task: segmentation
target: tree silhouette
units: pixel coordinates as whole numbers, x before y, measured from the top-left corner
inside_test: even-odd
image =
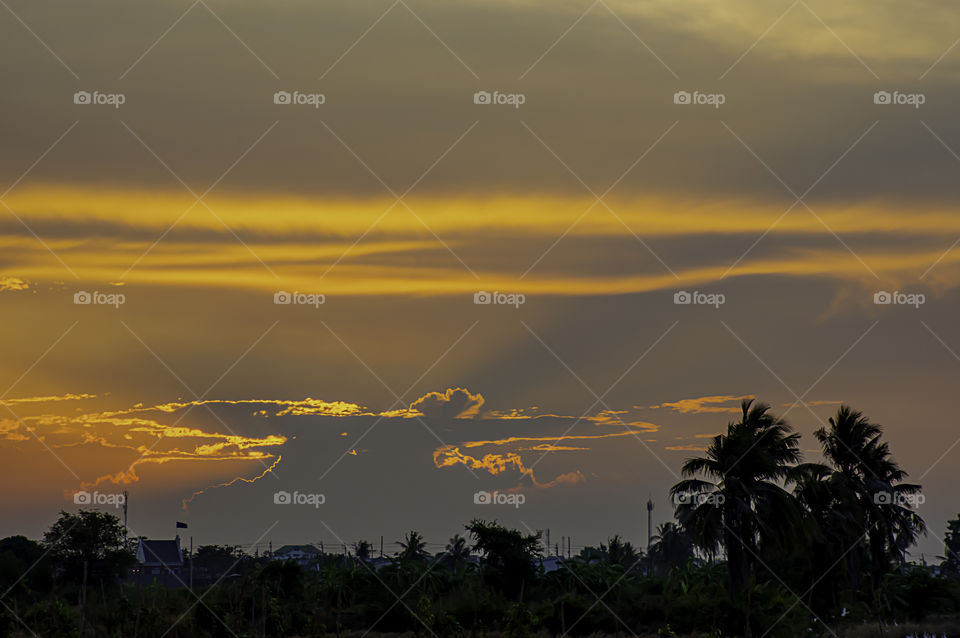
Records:
[[[955,519],[948,521],[946,533],[944,537],[945,551],[944,560],[942,564],[942,570],[947,574],[954,578],[960,577],[960,515]]]
[[[401,551],[398,555],[398,559],[402,562],[422,561],[427,559],[426,544],[421,534],[415,531],[410,531],[402,540],[397,542],[401,547]]]
[[[366,561],[371,558],[372,548],[371,543],[365,540],[361,540],[354,544],[354,552],[356,557],[361,560]]]
[[[91,510],[81,510],[74,514],[61,511],[57,520],[44,535],[43,543],[63,577],[74,582],[80,582],[86,562],[89,579],[94,580],[112,581],[121,577],[135,560],[124,544],[124,528],[120,520],[112,514]]]
[[[693,556],[693,540],[681,526],[671,522],[667,522],[659,526],[653,540],[648,556],[650,565],[656,574],[664,575],[670,571],[684,566]]]
[[[636,565],[640,556],[637,551],[629,541],[623,541],[618,534],[608,539],[608,559],[611,564],[617,564],[629,569]]]
[[[870,564],[871,589],[876,594],[891,563],[903,564],[907,549],[927,530],[924,521],[911,507],[922,489],[919,485],[904,483],[907,475],[891,456],[888,444],[882,440],[883,428],[848,406],[841,406],[834,417],[829,418],[829,427],[819,429],[813,434],[821,444],[825,458],[833,465],[834,472],[830,479],[840,503],[857,517],[861,528],[854,530],[853,542],[862,544],[864,532],[867,539],[867,553]],[[856,573],[856,565],[851,565],[851,572]]]
[[[455,571],[460,569],[462,565],[466,564],[471,555],[471,552],[466,539],[459,534],[455,534],[449,541],[445,549],[445,555],[443,559],[445,565],[454,569]]]
[[[733,600],[741,605],[744,616],[745,636],[750,637],[751,586],[761,551],[767,548],[781,548],[800,517],[795,501],[780,484],[789,476],[790,468],[800,461],[799,438],[784,420],[770,414],[768,405],[745,399],[741,405],[741,421],[728,424],[727,433],[715,436],[703,457],[689,458],[682,467],[682,474],[688,477],[670,488],[676,506],[676,516],[698,547],[710,554],[725,549],[728,563],[728,589]],[[693,478],[701,474],[705,479]]]
[[[525,535],[516,530],[508,529],[495,522],[491,523],[475,518],[466,528],[474,539],[473,549],[483,555],[483,570],[486,581],[493,587],[500,590],[508,596],[515,596],[536,579],[535,559],[539,556],[540,535]]]

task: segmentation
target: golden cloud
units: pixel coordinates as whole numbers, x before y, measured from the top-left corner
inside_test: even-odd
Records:
[[[0,292],[11,291],[22,291],[30,288],[30,284],[26,281],[18,277],[0,276]]]
[[[463,419],[474,418],[479,412],[485,401],[484,397],[480,394],[471,394],[466,388],[449,388],[444,392],[431,392],[419,398],[412,403],[409,408],[410,416],[424,416],[430,418],[446,418]]]
[[[63,395],[52,395],[16,398],[0,400],[0,405],[13,405],[25,403],[41,403],[80,400],[95,398],[98,395],[84,393],[78,394],[68,393]]]
[[[686,414],[691,413],[738,413],[740,409],[739,405],[729,406],[713,405],[717,404],[729,403],[754,398],[752,395],[744,395],[740,396],[728,395],[715,395],[695,398],[684,399],[674,402],[665,402],[661,404],[650,406],[655,409],[664,408],[669,408],[675,411]]]

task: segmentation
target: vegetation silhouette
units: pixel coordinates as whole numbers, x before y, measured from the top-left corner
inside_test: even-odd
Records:
[[[307,555],[299,561],[247,554],[232,546],[200,546],[192,557],[196,589],[134,583],[127,575],[134,562],[134,540],[125,542],[121,523],[112,515],[94,511],[62,512],[40,543],[17,535],[0,541],[0,635],[5,636],[249,636],[332,636],[401,633],[442,638],[465,636],[587,636],[593,634],[647,636],[888,637],[921,630],[940,635],[960,634],[960,516],[947,524],[943,562],[935,566],[907,562],[908,550],[927,529],[917,510],[923,495],[893,459],[881,426],[845,405],[814,435],[823,452],[822,464],[803,461],[799,436],[764,403],[744,401],[738,418],[712,439],[702,455],[684,461],[681,479],[671,488],[676,521],[660,525],[646,553],[616,536],[569,559],[550,555],[539,535],[520,532],[493,521],[474,519],[448,541],[445,551],[432,555],[419,531],[407,532],[392,558],[375,557],[371,543],[358,540],[351,553]]]

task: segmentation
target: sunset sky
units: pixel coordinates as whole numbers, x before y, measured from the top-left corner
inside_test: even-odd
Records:
[[[949,2],[625,0],[262,2],[235,0],[64,3],[0,1],[0,135],[0,475],[3,479],[1,535],[39,536],[80,489],[109,495],[128,490],[131,534],[171,538],[180,519],[199,543],[391,542],[414,528],[439,545],[477,516],[593,545],[616,533],[645,546],[647,498],[655,500],[654,524],[673,519],[667,493],[683,463],[726,425],[744,396],[768,402],[801,433],[808,460],[820,460],[813,434],[844,401],[885,426],[894,456],[925,491],[921,512],[931,529],[917,553],[941,554],[945,522],[959,513],[956,389],[960,373],[960,120],[960,8]],[[522,507],[474,504],[476,491],[524,493]],[[321,507],[274,504],[277,491],[325,495]]]

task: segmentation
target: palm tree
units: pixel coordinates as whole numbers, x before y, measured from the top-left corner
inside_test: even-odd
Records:
[[[725,549],[728,565],[728,589],[735,602],[744,596],[745,636],[750,637],[750,587],[762,546],[783,548],[788,535],[799,520],[799,510],[791,495],[780,485],[788,478],[792,468],[801,460],[799,437],[784,420],[769,413],[770,406],[745,399],[741,405],[741,421],[728,424],[727,433],[715,436],[704,456],[691,458],[683,464],[682,473],[686,477],[670,489],[676,505],[676,517],[692,537],[695,545],[712,556]]]
[[[446,546],[445,551],[444,561],[456,571],[459,569],[460,565],[465,564],[472,554],[465,538],[458,534],[455,534]]]
[[[882,434],[882,427],[873,423],[859,411],[855,411],[849,406],[841,405],[835,416],[828,418],[829,428],[820,428],[813,434],[821,444],[825,458],[833,465],[836,471],[853,481],[857,481],[862,473],[862,461],[864,453],[870,442],[879,438]]]
[[[420,533],[415,531],[410,531],[403,540],[397,542],[402,549],[398,556],[401,562],[419,561],[427,559],[426,542]]]
[[[372,545],[368,541],[362,540],[354,544],[354,552],[356,557],[362,561],[366,561],[370,559],[372,550]]]
[[[852,548],[863,535],[862,516],[856,494],[849,489],[849,483],[822,463],[802,463],[793,469],[787,482],[794,484],[793,493],[802,510],[803,523],[797,527],[796,546],[791,565],[792,569],[805,577],[810,584],[808,606],[813,607],[815,594],[822,592],[826,599],[825,604],[828,609],[838,605],[838,593],[844,582],[854,591],[857,586],[861,553]],[[834,573],[837,577],[827,577]]]
[[[855,411],[848,406],[841,405],[836,414],[828,419],[829,428],[821,428],[813,433],[823,449],[823,455],[833,468],[826,476],[829,506],[832,512],[846,512],[850,518],[849,525],[832,528],[838,536],[830,540],[831,549],[847,552],[844,559],[851,589],[858,590],[861,571],[860,565],[866,548],[862,541],[867,524],[868,493],[862,477],[863,469],[861,461],[871,440],[877,439],[882,433],[880,426],[873,423],[859,411]],[[861,546],[853,550],[847,551],[856,545]]]
[[[888,444],[882,441],[883,428],[872,422],[860,412],[844,405],[828,421],[830,427],[818,429],[814,434],[822,446],[824,455],[834,468],[830,480],[844,506],[857,514],[859,526],[850,541],[863,545],[864,532],[867,540],[866,548],[869,556],[872,589],[875,593],[891,562],[903,563],[907,549],[926,531],[925,522],[911,507],[921,489],[919,485],[904,483],[907,474],[891,456]],[[851,571],[856,574],[856,565],[851,565]],[[855,552],[850,552],[852,560],[856,560]]]
[[[867,526],[874,585],[877,589],[891,562],[900,565],[904,564],[907,549],[916,543],[920,535],[926,533],[925,521],[914,510],[913,505],[919,502],[920,485],[902,482],[909,476],[890,455],[888,444],[877,436],[865,450],[864,463],[864,479],[869,497],[867,511]]]
[[[641,556],[632,545],[629,541],[623,541],[618,534],[608,539],[607,560],[610,564],[620,565],[629,570],[633,568],[639,563]]]
[[[686,564],[689,559],[693,557],[693,541],[681,526],[671,522],[667,522],[658,527],[648,554],[651,569],[658,574],[665,574],[671,570],[681,567]]]

